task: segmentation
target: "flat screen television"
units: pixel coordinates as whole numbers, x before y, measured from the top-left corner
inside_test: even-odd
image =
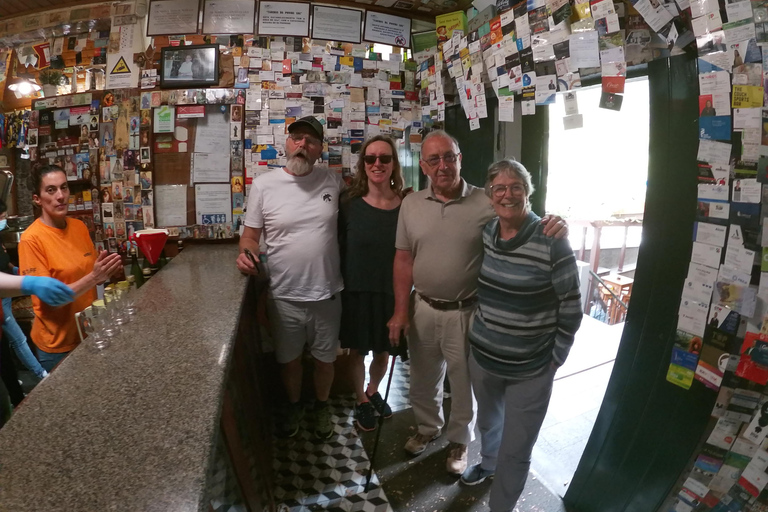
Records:
[[[219,56],[218,45],[194,45],[190,46],[166,47],[162,49],[161,59],[160,86],[164,88],[175,88],[208,87],[217,86],[219,81]]]

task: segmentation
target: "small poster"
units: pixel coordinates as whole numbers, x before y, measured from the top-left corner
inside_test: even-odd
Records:
[[[364,40],[368,41],[401,47],[410,47],[411,20],[408,18],[390,15],[376,12],[368,11],[366,15]]]
[[[362,11],[357,10],[314,5],[313,10],[312,39],[317,39],[357,43],[361,43],[362,21]]]
[[[175,119],[175,107],[164,105],[154,109],[154,133],[173,133],[175,125],[174,121]]]
[[[309,37],[309,3],[281,2],[260,2],[258,21],[258,35],[292,36]]]
[[[206,0],[204,4],[203,25],[203,34],[249,34],[253,33],[255,17],[255,10],[256,2],[252,0]]]

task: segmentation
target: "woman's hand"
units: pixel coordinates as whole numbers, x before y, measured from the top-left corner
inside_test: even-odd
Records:
[[[569,231],[566,221],[559,216],[548,214],[542,217],[541,223],[543,227],[543,234],[547,236],[553,236],[557,239],[561,239],[567,236]]]
[[[114,274],[122,265],[122,257],[117,253],[113,253],[111,254],[106,251],[101,251],[97,258],[91,273],[98,285],[108,280],[110,276]]]

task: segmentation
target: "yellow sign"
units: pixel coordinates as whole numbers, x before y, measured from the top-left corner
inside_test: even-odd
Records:
[[[763,105],[763,87],[743,85],[734,85],[732,93],[732,108],[761,108]]]
[[[131,71],[126,62],[123,56],[118,61],[115,65],[110,74],[116,75],[123,74],[130,74]]]

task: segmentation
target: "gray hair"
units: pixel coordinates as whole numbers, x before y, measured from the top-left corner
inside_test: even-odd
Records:
[[[442,137],[450,140],[459,153],[460,151],[460,146],[458,140],[447,132],[443,130],[433,130],[428,133],[422,140],[422,147],[429,139],[433,138]]]
[[[509,158],[493,163],[488,170],[485,186],[486,195],[491,196],[491,185],[496,178],[501,174],[510,175],[519,178],[522,182],[526,192],[526,197],[530,198],[534,191],[534,187],[532,183],[532,177],[529,171],[519,162],[513,158]]]

